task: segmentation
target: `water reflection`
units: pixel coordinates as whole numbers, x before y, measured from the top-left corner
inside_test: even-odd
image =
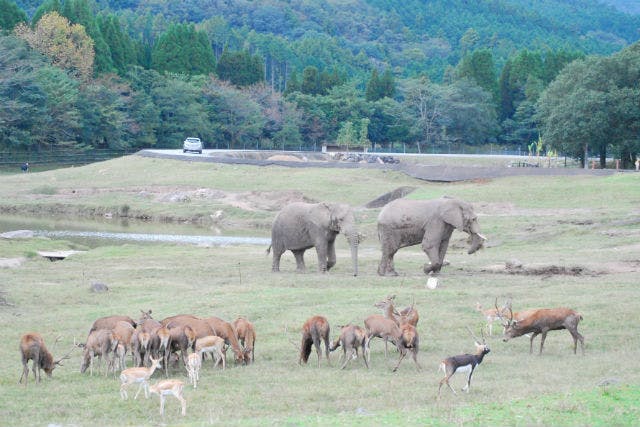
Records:
[[[157,242],[208,245],[232,245],[237,244],[270,245],[269,230],[259,229],[223,230],[215,226],[204,226],[196,224],[184,224],[149,222],[124,219],[111,219],[91,220],[70,218],[46,217],[22,217],[0,216],[0,233],[15,230],[32,230],[35,236],[40,236],[55,239],[63,239],[81,243],[90,247],[129,242],[141,242],[152,243]]]

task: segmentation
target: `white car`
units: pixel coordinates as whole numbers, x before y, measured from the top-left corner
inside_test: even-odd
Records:
[[[183,145],[183,153],[190,152],[196,152],[200,155],[202,153],[203,145],[202,141],[198,138],[194,137],[189,137],[184,140]]]

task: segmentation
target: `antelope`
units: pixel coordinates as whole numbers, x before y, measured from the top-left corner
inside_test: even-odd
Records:
[[[304,323],[302,329],[302,338],[300,351],[299,364],[307,363],[311,352],[312,344],[315,348],[318,357],[317,366],[320,367],[321,351],[320,344],[321,340],[324,340],[325,348],[325,353],[329,366],[330,364],[329,352],[330,342],[329,336],[330,332],[330,326],[328,320],[322,316],[313,316]]]
[[[183,393],[184,385],[183,381],[172,379],[170,380],[163,380],[149,387],[149,393],[154,394],[158,394],[160,398],[160,414],[164,417],[164,408],[166,396],[172,395],[181,402],[181,415],[186,415],[186,401],[183,397]]]
[[[53,357],[47,348],[41,335],[35,332],[30,332],[22,336],[20,340],[20,348],[23,367],[23,371],[19,381],[21,384],[24,377],[26,387],[28,380],[28,361],[32,359],[32,368],[36,384],[41,381],[40,369],[43,369],[48,377],[52,377],[53,370],[58,366],[62,366],[62,361],[69,358],[71,352],[59,359],[54,361]]]
[[[211,336],[203,337],[196,340],[195,346],[195,350],[198,355],[202,358],[204,353],[212,353],[212,359],[214,362],[214,369],[222,360],[222,369],[225,370],[225,360],[224,353],[223,349],[225,344],[224,339],[218,336],[213,335]]]
[[[202,365],[202,357],[200,353],[193,353],[188,356],[187,361],[186,367],[190,382],[194,385],[194,389],[197,388],[197,382],[199,379],[199,372]]]
[[[335,351],[341,344],[343,348],[344,363],[342,364],[341,369],[344,369],[349,361],[358,358],[358,349],[362,347],[363,359],[366,367],[369,368],[368,361],[368,344],[366,331],[358,326],[349,324],[347,325],[341,326],[341,333],[339,337],[330,348],[330,351]]]
[[[521,320],[514,320],[514,314],[509,307],[510,318],[504,326],[504,332],[503,341],[506,342],[510,339],[531,333],[530,342],[530,355],[533,351],[533,341],[536,336],[541,334],[540,348],[539,353],[541,355],[546,337],[548,331],[567,329],[572,336],[574,343],[574,354],[577,354],[577,342],[580,341],[582,353],[584,354],[584,339],[577,329],[579,322],[583,319],[582,315],[571,309],[565,308],[540,309],[529,311],[529,314]]]
[[[103,356],[107,364],[105,372],[105,377],[114,365],[115,357],[115,353],[118,343],[118,341],[114,333],[109,330],[101,329],[92,331],[88,336],[85,344],[80,344],[79,346],[84,348],[83,355],[83,359],[81,364],[80,373],[84,373],[89,366],[90,370],[90,375],[93,375],[94,358],[97,357],[100,359],[99,365],[101,368]],[[109,360],[109,353],[114,352],[113,360]]]
[[[500,309],[497,308],[497,297],[496,299],[495,308],[482,309],[480,302],[476,302],[476,309],[485,319],[487,323],[486,326],[489,336],[492,336],[492,327],[493,323],[500,320],[502,316],[506,314],[508,307],[511,303],[507,303]]]
[[[214,331],[213,335],[217,335],[224,339],[226,344],[229,344],[234,354],[235,363],[246,364],[245,354],[241,348],[235,331],[232,325],[228,322],[213,316],[204,319]]]
[[[156,359],[151,356],[151,367],[135,367],[126,369],[121,372],[120,377],[121,382],[120,393],[123,400],[126,400],[128,397],[126,389],[130,384],[139,383],[139,387],[134,397],[135,400],[143,387],[144,387],[145,397],[149,398],[149,387],[148,380],[153,374],[157,367],[161,367],[161,358]]]
[[[253,362],[254,360],[254,352],[256,335],[255,330],[253,324],[243,317],[239,317],[234,321],[233,325],[237,333],[238,338],[244,349],[246,363]]]
[[[439,383],[438,394],[438,399],[440,395],[442,384],[446,384],[454,394],[457,394],[450,384],[449,379],[457,372],[468,372],[468,375],[466,385],[461,389],[468,393],[472,375],[475,369],[483,360],[484,356],[490,352],[489,348],[486,344],[484,337],[484,333],[481,330],[482,336],[482,342],[479,341],[471,331],[471,330],[467,328],[474,339],[476,347],[476,354],[465,354],[449,357],[443,360],[439,367],[443,372],[445,376]]]

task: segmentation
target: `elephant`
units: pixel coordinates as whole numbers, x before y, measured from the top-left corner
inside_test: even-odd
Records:
[[[272,226],[272,233],[271,246],[267,249],[267,253],[273,248],[272,272],[278,272],[282,254],[288,249],[294,254],[297,266],[297,272],[305,272],[304,252],[315,246],[318,259],[318,271],[324,273],[336,264],[335,241],[336,236],[340,233],[344,234],[350,245],[354,276],[358,275],[357,254],[359,236],[352,208],[348,204],[330,203],[314,203],[295,202],[287,205],[277,214]]]
[[[441,270],[450,239],[454,228],[469,234],[469,255],[482,248],[486,238],[480,234],[478,220],[471,204],[455,198],[444,196],[438,199],[428,200],[420,200],[398,199],[384,206],[378,217],[378,235],[382,248],[382,254],[377,273],[382,276],[396,276],[393,260],[394,255],[401,248],[420,244],[431,262],[424,266],[424,274],[437,273]]]

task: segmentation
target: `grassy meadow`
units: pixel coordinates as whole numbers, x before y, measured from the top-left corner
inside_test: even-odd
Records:
[[[271,257],[265,255],[266,246],[248,245],[218,247],[172,244],[113,243],[90,247],[74,242],[44,238],[0,240],[0,259],[21,259],[19,266],[0,268],[0,318],[5,345],[0,346],[0,425],[236,425],[240,426],[503,425],[636,425],[640,415],[640,338],[638,331],[640,286],[640,174],[623,173],[606,177],[522,177],[438,185],[412,179],[400,173],[380,170],[269,168],[174,161],[132,156],[85,166],[25,174],[3,175],[0,184],[0,211],[5,215],[110,215],[116,222],[118,214],[204,225],[203,234],[218,226],[224,234],[241,233],[267,238],[275,211],[263,207],[282,194],[300,194],[309,199],[353,204],[364,238],[359,250],[360,275],[352,278],[347,241],[338,236],[338,264],[328,275],[317,274],[314,250],[306,252],[307,274],[296,274],[292,253],[284,255],[279,274],[271,274]],[[112,376],[80,374],[81,350],[77,351],[40,384],[17,385],[22,370],[17,343],[24,332],[39,331],[57,358],[71,349],[75,339],[82,342],[95,318],[113,314],[137,315],[151,308],[156,319],[182,313],[233,319],[240,314],[249,318],[258,329],[254,365],[214,370],[207,359],[197,389],[186,387],[187,415],[180,417],[178,401],[168,397],[165,418],[160,417],[158,397],[120,400],[118,379]],[[418,247],[404,248],[396,256],[397,278],[378,277],[376,271],[380,253],[374,224],[379,210],[362,208],[365,203],[400,186],[416,186],[411,198],[432,198],[447,194],[473,203],[488,241],[484,250],[466,255],[466,234],[454,232],[438,289],[428,290],[421,266],[428,260]],[[312,315],[326,315],[332,326],[332,339],[337,338],[338,324],[359,323],[378,310],[372,304],[393,293],[401,308],[414,302],[420,313],[420,373],[410,359],[405,359],[397,372],[391,372],[398,355],[393,351],[385,361],[382,340],[373,340],[370,370],[358,359],[341,371],[337,365],[340,349],[332,354],[332,364],[316,367],[314,353],[307,366],[297,366],[301,324]],[[496,331],[487,340],[491,350],[474,374],[469,394],[454,395],[446,388],[438,401],[439,362],[447,356],[475,351],[466,326],[478,332],[484,323],[474,305],[492,306],[494,299],[512,298],[514,309],[568,306],[584,315],[578,330],[585,336],[586,355],[573,355],[571,337],[567,331],[549,332],[543,354],[538,356],[539,337],[530,356],[528,338],[523,337],[504,343]],[[37,250],[86,250],[57,263],[36,256]],[[202,188],[222,191],[227,197],[193,197]],[[90,293],[91,281],[109,285],[109,293]],[[465,374],[456,374],[450,383],[458,390],[464,385]],[[191,196],[175,202],[161,195],[186,192]],[[219,223],[211,224],[211,215],[218,211],[225,213]],[[505,263],[523,264],[520,271],[508,272]],[[170,376],[187,380],[185,370],[174,370]]]

